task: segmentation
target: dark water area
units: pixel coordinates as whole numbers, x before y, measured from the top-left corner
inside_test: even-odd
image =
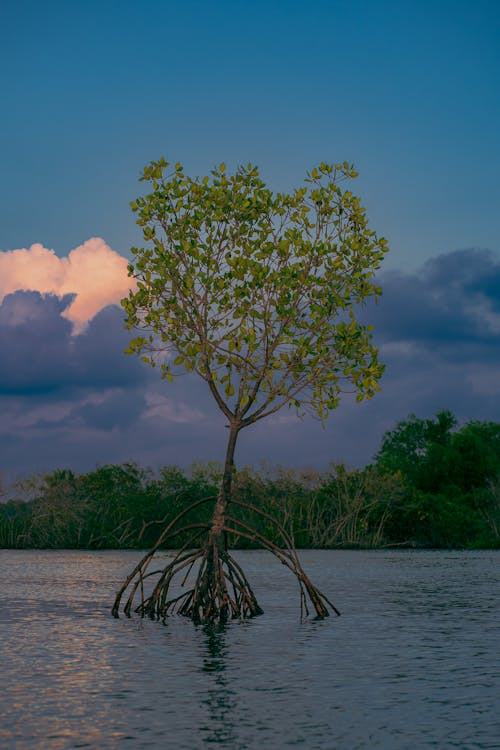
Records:
[[[236,750],[301,747],[322,750],[460,748],[500,748],[500,552],[392,551],[302,551],[301,556],[306,572],[343,612],[341,618],[301,622],[298,587],[290,573],[266,552],[242,552],[238,554],[266,614],[246,623],[231,623],[223,629],[198,627],[181,618],[171,618],[166,626],[145,619],[115,620],[109,615],[115,589],[140,557],[140,552],[0,551],[0,626],[1,640],[0,747],[19,750],[183,748],[194,750],[219,745]]]

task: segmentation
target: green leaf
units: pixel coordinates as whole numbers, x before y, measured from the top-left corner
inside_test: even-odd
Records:
[[[371,281],[386,251],[386,242],[371,230],[359,198],[344,189],[345,180],[355,174],[348,162],[335,166],[323,162],[311,170],[305,184],[287,193],[273,193],[260,178],[258,169],[249,164],[229,176],[224,162],[202,179],[185,176],[179,161],[173,172],[167,174],[168,164],[162,158],[143,169],[150,192],[130,203],[148,246],[133,249],[129,272],[135,284],[122,302],[127,330],[141,330],[144,335],[131,341],[128,351],[142,355],[156,353],[142,359],[153,367],[175,349],[174,366],[197,370],[208,384],[222,383],[217,402],[222,409],[220,395],[235,396],[235,389],[244,394],[238,407],[243,411],[251,402],[255,412],[266,400],[268,412],[287,403],[303,411],[309,409],[324,420],[345,389],[360,399],[373,395],[383,370],[370,339],[371,328],[358,320],[360,302],[378,297],[381,289]],[[163,377],[173,381],[173,375],[165,365]]]

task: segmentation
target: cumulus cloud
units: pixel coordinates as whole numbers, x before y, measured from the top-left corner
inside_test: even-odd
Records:
[[[425,263],[419,271],[413,273],[389,272],[379,278],[384,293],[380,304],[371,308],[368,314],[377,327],[377,338],[384,345],[399,343],[426,348],[438,349],[440,357],[475,359],[488,353],[495,358],[500,356],[499,344],[500,324],[500,258],[491,251],[472,248],[444,254]]]
[[[412,412],[427,417],[443,408],[451,409],[460,420],[478,419],[500,421],[500,257],[491,251],[474,248],[447,253],[430,260],[415,272],[387,272],[378,278],[384,292],[381,301],[367,310],[366,319],[375,324],[375,342],[379,345],[381,359],[387,366],[381,383],[382,391],[364,410],[386,429]],[[357,421],[354,410],[351,417]]]
[[[72,337],[72,324],[63,316],[73,297],[69,296],[61,298],[48,294],[19,291],[5,296],[0,305],[0,349],[2,353],[0,368],[0,393],[25,394],[80,388],[102,388],[123,387],[142,380],[146,371],[137,358],[124,356],[123,352],[127,345],[129,337],[123,326],[121,310],[115,306],[109,306],[98,312],[81,335]]]
[[[84,470],[101,463],[136,459],[146,465],[188,464],[196,460],[222,459],[227,433],[224,420],[213,403],[204,382],[190,373],[170,384],[160,380],[158,372],[141,363],[138,357],[123,356],[130,335],[123,328],[122,311],[112,304],[88,315],[86,328],[75,337],[67,312],[84,291],[84,285],[72,290],[60,283],[57,295],[39,291],[16,291],[5,296],[0,304],[0,457],[0,470],[12,468],[27,471],[68,466]],[[287,410],[242,432],[237,451],[237,463],[258,465],[261,460],[292,466],[327,466],[329,462],[342,460],[351,465],[362,465],[371,460],[385,431],[412,412],[426,418],[443,408],[450,408],[460,420],[479,419],[500,421],[500,257],[488,251],[471,249],[449,253],[429,261],[416,272],[385,272],[378,278],[384,292],[379,304],[366,308],[366,322],[375,324],[374,338],[387,369],[381,382],[382,390],[372,401],[357,404],[347,396],[323,429],[317,421],[305,418],[302,422]],[[60,261],[51,254],[58,270]],[[0,284],[6,283],[0,269]]]
[[[117,304],[126,294],[133,283],[127,274],[127,260],[113,250],[101,238],[92,238],[70,252],[67,257],[58,258],[53,250],[48,249],[37,243],[29,248],[0,252],[0,303],[7,294],[22,290],[29,290],[61,297],[73,295],[72,299],[61,314],[74,324],[73,333],[81,333],[92,318],[102,309],[111,304]]]
[[[0,472],[30,472],[65,466],[82,469],[101,463],[138,460],[146,464],[180,461],[180,455],[197,454],[193,441],[202,425],[213,427],[213,423],[194,403],[204,403],[199,384],[185,377],[174,387],[160,380],[157,372],[141,363],[138,357],[123,355],[131,335],[124,329],[122,311],[115,305],[106,306],[94,316],[80,335],[72,336],[72,323],[62,315],[73,299],[72,295],[63,297],[32,291],[17,291],[5,296],[0,304]],[[170,458],[168,449],[169,445],[176,449]]]

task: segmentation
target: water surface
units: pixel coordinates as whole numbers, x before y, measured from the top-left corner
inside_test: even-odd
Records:
[[[115,589],[141,556],[138,552],[0,551],[0,620],[2,667],[0,746],[20,750],[183,748],[192,750],[218,744],[236,750],[301,747],[321,750],[461,748],[500,748],[500,699],[499,552],[305,551],[300,554],[307,573],[343,612],[341,618],[301,622],[297,584],[289,572],[265,552],[238,553],[266,614],[247,623],[232,623],[224,629],[197,627],[182,618],[171,618],[166,626],[145,619],[115,620],[109,615]]]

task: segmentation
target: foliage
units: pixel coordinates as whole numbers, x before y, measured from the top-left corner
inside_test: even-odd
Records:
[[[130,343],[129,352],[136,352],[153,365],[160,364],[163,376],[169,380],[184,371],[194,371],[206,381],[216,402],[231,423],[243,428],[288,405],[301,411],[307,408],[323,419],[337,406],[340,393],[347,388],[355,392],[359,400],[373,396],[382,371],[370,339],[370,330],[356,319],[356,306],[381,293],[371,279],[386,252],[386,242],[369,229],[365,213],[358,198],[340,184],[357,176],[351,165],[321,165],[309,173],[305,186],[289,194],[273,194],[260,179],[257,168],[250,164],[227,176],[224,163],[201,179],[186,176],[181,163],[172,167],[162,158],[145,169],[142,178],[153,190],[132,204],[149,247],[133,248],[134,260],[128,269],[138,284],[123,302],[129,328],[144,332]]]
[[[279,467],[258,472],[245,466],[234,475],[234,500],[252,504],[279,520],[299,547],[326,548],[401,546],[436,547],[500,547],[500,423],[470,422],[457,429],[454,417],[447,412],[425,421],[410,416],[385,435],[375,463],[361,470],[333,464],[327,472],[301,471]],[[105,466],[83,475],[64,470],[22,482],[7,495],[11,500],[0,504],[0,546],[7,548],[34,547],[103,549],[108,548],[147,548],[153,545],[161,528],[194,501],[215,495],[223,469],[217,464],[195,465],[187,472],[171,465],[155,473],[132,464]],[[263,516],[256,519],[246,508],[235,505],[232,513],[274,543],[279,541],[275,525]],[[209,508],[202,504],[190,514],[190,523],[207,523]],[[258,547],[257,542],[231,535],[229,546]],[[176,542],[180,547],[185,539],[181,536]]]
[[[499,546],[498,532],[500,516],[496,492],[500,479],[500,423],[471,421],[458,430],[456,419],[449,411],[441,411],[432,419],[422,420],[412,415],[384,436],[381,449],[376,457],[378,469],[384,474],[399,471],[406,485],[406,501],[397,520],[392,518],[392,533],[412,539],[420,546],[452,547],[457,546]]]
[[[456,425],[456,420],[450,411],[439,411],[435,419],[419,419],[414,415],[410,415],[407,420],[399,422],[394,429],[389,431],[384,435],[381,448],[376,457],[377,466],[384,472],[394,472],[399,471],[409,484],[418,486],[428,476],[429,468],[439,466],[439,454],[445,446],[449,445],[451,431]]]
[[[164,521],[201,496],[214,493],[215,489],[207,480],[191,479],[176,467],[164,467],[156,475],[133,464],[103,466],[87,474],[76,475],[70,471],[57,471],[31,482],[21,482],[16,489],[20,496],[0,506],[0,546],[13,547],[102,549],[152,546],[158,535],[158,528]]]

